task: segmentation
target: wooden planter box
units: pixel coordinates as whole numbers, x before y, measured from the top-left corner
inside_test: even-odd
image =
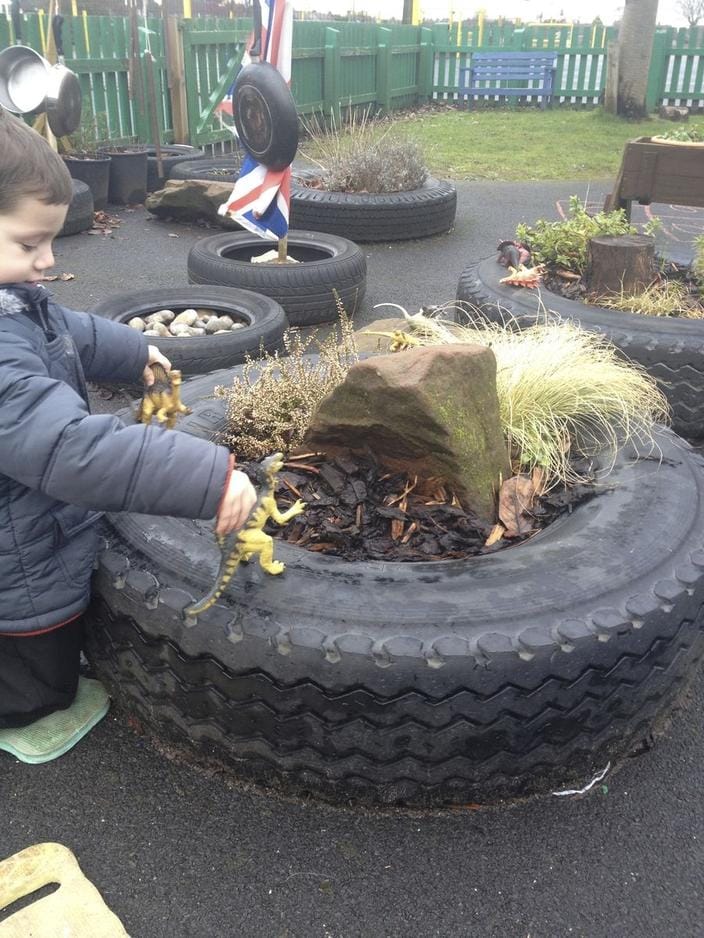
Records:
[[[605,201],[605,211],[624,208],[629,219],[633,200],[645,205],[653,202],[704,207],[704,144],[661,141],[645,137],[626,143],[621,164],[614,189]]]

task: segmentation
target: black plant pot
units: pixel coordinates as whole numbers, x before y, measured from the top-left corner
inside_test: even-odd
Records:
[[[107,206],[111,159],[109,155],[97,155],[93,157],[80,158],[75,156],[62,156],[72,178],[85,183],[91,191],[95,210],[102,210]]]
[[[101,150],[99,154],[110,156],[110,175],[108,195],[109,202],[119,204],[130,204],[143,203],[147,194],[147,173],[148,153],[145,147],[127,147]]]

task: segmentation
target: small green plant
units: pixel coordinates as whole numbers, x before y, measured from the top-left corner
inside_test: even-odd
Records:
[[[108,140],[109,132],[107,113],[99,112],[95,114],[88,113],[83,116],[79,126],[74,133],[65,138],[61,138],[61,151],[67,155],[88,159],[95,159],[98,155],[98,149]]]
[[[343,381],[351,365],[358,360],[352,325],[338,299],[339,324],[324,341],[317,341],[315,333],[304,340],[296,329],[290,329],[283,335],[287,357],[266,353],[258,360],[246,359],[241,378],[235,378],[233,386],[216,388],[215,395],[226,400],[227,426],[222,441],[243,459],[257,459],[278,451],[287,453],[300,444],[313,414],[322,399]],[[305,355],[312,351],[317,351],[317,357]]]
[[[704,142],[704,126],[692,124],[693,125],[679,126],[657,135],[658,139],[662,139],[683,142]]]
[[[578,196],[571,196],[568,217],[564,221],[552,222],[540,219],[532,227],[521,223],[516,230],[516,238],[526,244],[531,251],[534,262],[543,264],[550,268],[563,268],[581,275],[585,271],[588,260],[588,245],[591,238],[601,235],[619,235],[636,233],[637,229],[629,223],[623,210],[608,213],[602,212],[590,216]]]
[[[637,293],[621,293],[601,295],[598,299],[599,305],[619,310],[652,316],[673,316],[685,318],[704,318],[704,309],[692,296],[686,284],[675,280],[656,281]]]
[[[414,190],[422,186],[428,176],[419,144],[408,139],[391,139],[388,134],[394,125],[379,121],[370,116],[370,109],[359,114],[352,110],[350,120],[344,128],[337,128],[333,120],[329,127],[320,121],[305,124],[310,140],[301,147],[302,154],[321,169],[320,183],[324,189],[332,191],[382,193]]]
[[[692,263],[692,271],[696,281],[700,289],[704,290],[704,234],[697,236],[694,240],[695,252],[695,256]]]
[[[651,440],[655,423],[668,423],[669,405],[654,379],[640,366],[624,360],[613,345],[602,336],[579,328],[570,322],[553,319],[519,331],[511,321],[504,324],[488,322],[475,312],[467,326],[419,314],[410,317],[404,310],[408,331],[424,345],[455,343],[470,343],[492,347],[497,363],[497,390],[503,431],[514,466],[521,472],[539,468],[545,472],[548,486],[583,481],[574,467],[573,457],[612,451],[629,440]]]

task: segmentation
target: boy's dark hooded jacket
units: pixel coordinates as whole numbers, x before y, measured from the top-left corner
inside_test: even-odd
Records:
[[[103,511],[128,511],[202,519],[214,518],[230,471],[228,450],[188,435],[154,426],[125,425],[114,415],[90,415],[85,381],[140,384],[148,356],[147,342],[141,334],[121,324],[65,309],[52,301],[44,287],[27,284],[0,285],[0,633],[20,634],[40,632],[67,621],[84,610],[88,602],[91,573],[98,540],[96,522]]]

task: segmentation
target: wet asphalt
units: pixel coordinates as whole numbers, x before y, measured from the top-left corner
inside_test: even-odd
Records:
[[[0,858],[45,840],[68,845],[132,938],[450,938],[646,938],[703,936],[704,793],[704,679],[698,674],[663,737],[652,750],[630,760],[583,796],[548,796],[523,803],[477,810],[470,805],[436,813],[382,812],[287,799],[185,763],[157,749],[134,732],[116,708],[71,752],[55,762],[32,768],[0,752]],[[609,186],[606,182],[585,183],[460,183],[457,225],[450,234],[416,242],[367,246],[368,295],[356,323],[396,314],[394,308],[372,309],[376,303],[397,303],[414,313],[422,305],[452,301],[461,270],[472,261],[491,254],[499,238],[511,237],[518,221],[555,217],[573,193],[599,203]],[[88,308],[111,293],[187,283],[185,258],[192,243],[213,230],[153,220],[141,208],[115,211],[122,223],[111,237],[82,234],[56,242],[57,272],[73,272],[75,280],[51,286],[58,298],[74,308]],[[704,212],[653,206],[667,224],[661,239],[673,256],[687,256],[692,235],[702,231]],[[100,400],[96,406],[112,408],[116,400]]]

